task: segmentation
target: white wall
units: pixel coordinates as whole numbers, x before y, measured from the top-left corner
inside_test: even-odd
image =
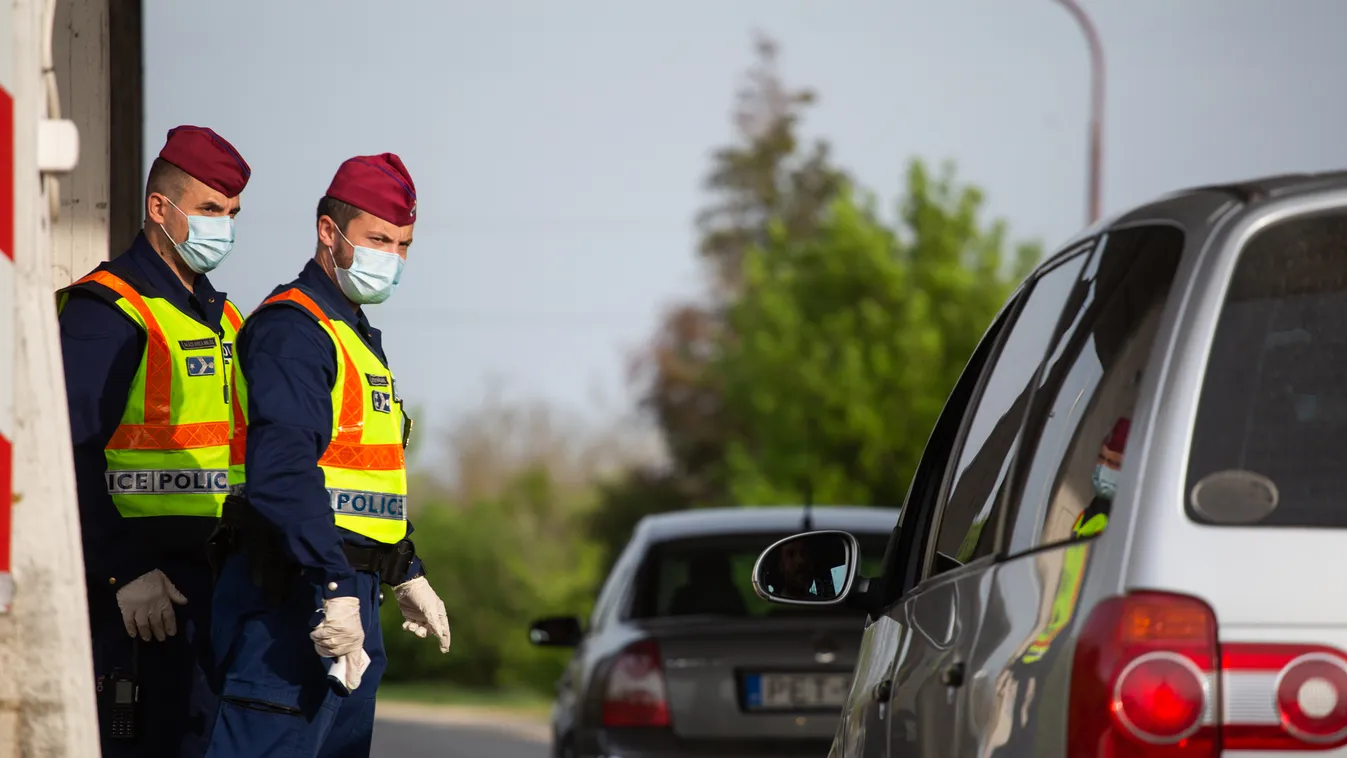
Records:
[[[62,287],[87,273],[109,257],[108,231],[110,193],[109,170],[109,132],[110,126],[108,0],[58,0],[52,52],[59,82],[61,117],[75,121],[80,133],[80,159],[76,170],[60,179],[60,209],[58,218],[52,227],[53,288]]]

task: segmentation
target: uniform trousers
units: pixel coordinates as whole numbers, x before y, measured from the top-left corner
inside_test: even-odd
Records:
[[[246,556],[240,552],[225,559],[214,596],[212,634],[216,663],[221,673],[221,700],[207,756],[211,758],[252,758],[265,755],[280,758],[366,758],[370,753],[375,711],[375,695],[387,663],[379,620],[379,575],[371,572],[358,572],[356,585],[365,637],[364,648],[371,661],[359,687],[347,696],[339,693],[327,679],[325,668],[308,634],[322,621],[322,584],[296,579],[279,605],[274,607],[254,580]]]

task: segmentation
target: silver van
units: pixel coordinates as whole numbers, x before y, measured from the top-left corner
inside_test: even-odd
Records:
[[[785,605],[849,604],[869,614],[853,682],[830,758],[1038,756],[1100,758],[1347,754],[1347,403],[1347,172],[1270,178],[1179,192],[1094,226],[1040,265],[1009,300],[972,355],[929,438],[877,577],[858,575],[856,541],[842,531],[817,531],[786,538],[764,551],[753,570],[755,591]]]

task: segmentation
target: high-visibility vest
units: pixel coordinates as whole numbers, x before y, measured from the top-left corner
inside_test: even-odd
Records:
[[[393,544],[405,538],[407,531],[405,508],[407,487],[401,400],[394,397],[392,372],[346,321],[328,315],[303,289],[291,288],[266,299],[257,309],[282,306],[297,307],[314,318],[333,343],[338,371],[330,393],[333,416],[330,442],[318,461],[337,526],[382,543]],[[232,440],[228,478],[232,492],[245,493],[248,390],[239,355],[233,365],[233,411],[237,431]]]
[[[232,346],[244,320],[238,309],[226,299],[219,332],[173,306],[166,298],[143,294],[124,279],[107,270],[96,270],[58,293],[58,308],[63,308],[70,289],[96,283],[110,293],[86,286],[110,301],[145,333],[145,349],[124,406],[119,425],[105,447],[107,490],[122,517],[184,516],[219,517],[227,489],[227,470],[232,423],[229,386]]]
[[[1070,620],[1076,608],[1090,546],[1087,541],[1068,546],[1064,552],[1062,569],[1055,595],[1048,624],[1037,636],[1021,659],[1022,663],[1032,663],[1042,659],[1057,636]],[[1102,532],[1107,525],[1108,517],[1103,513],[1098,513],[1085,520],[1083,512],[1072,526],[1074,537],[1083,540]]]

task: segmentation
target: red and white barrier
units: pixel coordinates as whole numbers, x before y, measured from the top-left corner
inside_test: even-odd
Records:
[[[0,55],[0,614],[8,611],[13,595],[11,568],[12,544],[11,515],[13,486],[12,463],[12,442],[15,430],[14,391],[15,384],[14,347],[16,330],[15,313],[17,307],[14,284],[15,226],[15,154],[14,99],[11,93],[12,61],[10,55]],[[0,7],[0,13],[10,13],[10,7]],[[9,24],[0,24],[0,29],[7,29]]]

